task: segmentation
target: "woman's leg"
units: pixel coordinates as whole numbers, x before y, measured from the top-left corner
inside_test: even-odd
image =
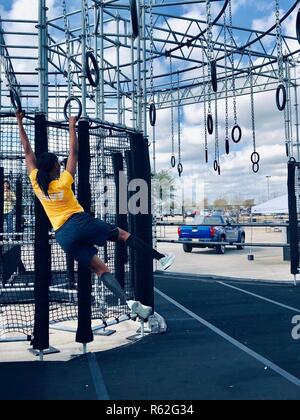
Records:
[[[126,295],[116,278],[111,274],[107,266],[95,255],[92,260],[90,265],[90,269],[98,275],[100,279],[109,290],[121,300],[122,304],[127,305],[133,314],[138,316],[143,319],[148,319],[152,312],[152,308],[141,304],[140,302],[133,300],[128,300]]]
[[[123,230],[119,228],[119,235],[118,240],[125,242],[129,247],[137,251],[146,255],[151,255],[152,258],[159,261],[166,257],[165,256],[165,255],[160,253],[147,244],[147,243],[140,239]]]
[[[92,260],[90,264],[90,268],[100,279],[109,290],[119,298],[120,298],[123,304],[127,304],[127,298],[125,292],[124,292],[116,278],[111,274],[109,268],[101,261],[99,257],[95,255]]]

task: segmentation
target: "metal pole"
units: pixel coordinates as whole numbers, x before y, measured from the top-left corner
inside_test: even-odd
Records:
[[[140,130],[142,129],[142,94],[141,73],[141,31],[139,31],[139,34],[137,38],[137,129]],[[137,7],[139,11],[140,9],[140,0],[137,0]]]
[[[122,122],[122,107],[121,98],[122,100],[120,81],[120,36],[119,38],[120,30],[120,17],[119,13],[117,13],[116,20],[116,28],[117,32],[116,45],[117,66],[116,70],[117,74],[117,120],[120,125]]]
[[[100,9],[100,117],[102,121],[105,120],[105,102],[104,81],[104,4],[102,0],[99,5]]]
[[[135,100],[136,102],[135,91],[135,66],[134,62],[135,58],[134,49],[134,40],[132,36],[131,41],[131,68],[132,88],[132,124],[133,128],[136,128],[137,124],[136,115]]]
[[[98,35],[97,30],[98,28],[96,27],[98,14],[98,8],[99,6],[95,2],[94,9],[94,50],[96,59],[98,60]],[[96,119],[99,119],[100,115],[101,97],[100,90],[100,86],[98,85],[96,89],[95,96],[96,106],[95,113]],[[100,73],[102,73],[102,69],[101,68]]]
[[[143,101],[142,105],[143,109],[143,120],[144,136],[146,137],[148,136],[147,119],[147,62],[146,58],[147,54],[146,35],[146,2],[145,0],[143,1],[142,10],[142,23],[143,45]]]
[[[39,22],[37,26],[38,32],[38,45],[39,57],[38,61],[39,87],[39,112],[48,115],[48,54],[47,43],[48,39],[47,34],[47,13],[46,0],[39,0],[39,6],[38,10],[39,16]]]
[[[296,124],[295,122],[296,130],[296,138],[297,158],[298,163],[300,160],[300,147],[299,140],[300,142],[299,129],[299,110],[298,95],[297,76],[297,68],[296,64],[294,69],[295,73],[294,87],[295,101],[295,106]]]
[[[82,80],[81,84],[82,94],[82,117],[83,119],[87,119],[87,91],[86,74],[87,76],[86,67],[86,63],[85,59],[86,53],[86,26],[85,5],[85,1],[83,0],[81,1],[82,13],[82,24],[81,45],[82,49],[81,53],[82,59],[82,74],[81,78]]]
[[[287,90],[287,102],[285,112],[285,125],[286,135],[286,139],[288,146],[288,160],[293,154],[292,150],[293,148],[291,143],[291,139],[290,120],[290,114],[289,99],[290,101],[289,94],[289,88],[288,69],[288,64],[286,60],[285,67],[285,78]]]

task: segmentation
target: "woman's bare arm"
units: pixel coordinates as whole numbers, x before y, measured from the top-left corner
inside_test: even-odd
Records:
[[[77,121],[77,117],[71,117],[69,120],[70,142],[70,150],[68,159],[66,169],[73,177],[75,177],[77,168],[78,158],[79,147],[77,135],[75,126]]]
[[[17,110],[16,114],[17,122],[18,120],[19,131],[21,142],[24,150],[27,169],[27,170],[29,174],[35,169],[36,169],[36,157],[31,147],[28,137],[24,128],[23,123],[24,113]]]

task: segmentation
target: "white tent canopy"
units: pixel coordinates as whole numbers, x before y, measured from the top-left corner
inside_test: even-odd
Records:
[[[252,209],[252,213],[255,214],[271,215],[276,214],[288,214],[288,195],[284,195],[268,201],[259,205],[253,207]]]

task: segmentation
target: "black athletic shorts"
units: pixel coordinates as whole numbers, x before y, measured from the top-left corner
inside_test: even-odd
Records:
[[[97,255],[98,249],[94,246],[104,246],[108,240],[115,241],[118,237],[118,228],[114,225],[109,224],[86,213],[79,213],[74,215],[68,220],[55,232],[56,240],[69,257],[73,258],[85,267],[89,267],[91,261],[94,256]]]

